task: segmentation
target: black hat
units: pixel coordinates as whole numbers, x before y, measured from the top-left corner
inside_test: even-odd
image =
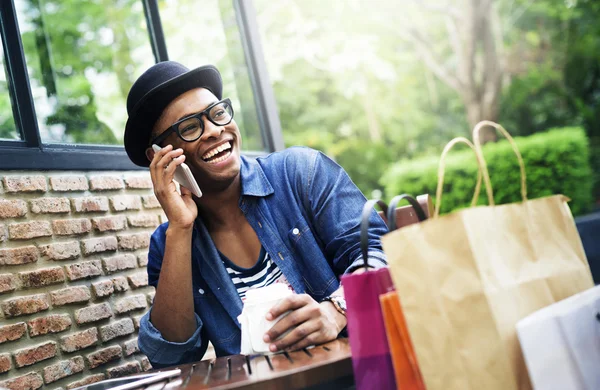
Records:
[[[153,127],[167,105],[180,95],[192,89],[201,87],[210,90],[220,101],[222,97],[222,81],[221,76],[217,68],[211,65],[207,65],[191,70],[178,62],[166,61],[154,65],[143,73],[132,86],[127,98],[128,119],[126,125],[124,136],[125,149],[131,161],[140,166],[148,167],[150,163],[145,154],[150,139],[150,135]]]

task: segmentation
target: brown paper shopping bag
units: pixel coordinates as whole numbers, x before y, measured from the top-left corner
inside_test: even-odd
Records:
[[[437,202],[434,218],[387,234],[382,240],[396,288],[401,299],[409,331],[427,390],[476,389],[496,390],[527,389],[531,387],[516,334],[515,324],[530,313],[593,286],[591,274],[574,221],[564,196],[558,195],[531,200],[527,199],[524,163],[510,135],[500,126],[491,122],[482,122],[474,128],[474,138],[478,162],[483,172],[489,206],[472,207],[439,217],[444,164],[440,161]],[[485,126],[493,126],[506,136],[515,151],[520,164],[523,202],[495,206],[488,173],[479,142],[479,130]]]

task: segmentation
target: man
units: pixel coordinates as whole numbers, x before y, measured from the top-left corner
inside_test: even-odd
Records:
[[[273,351],[301,348],[335,339],[346,326],[345,305],[339,279],[342,273],[359,270],[363,262],[359,246],[360,213],[366,200],[341,167],[321,153],[307,148],[293,148],[256,159],[241,156],[241,139],[229,99],[222,99],[222,78],[214,66],[204,66],[191,71],[176,62],[162,62],[151,67],[133,85],[127,100],[128,118],[124,139],[126,151],[133,162],[141,166],[149,166],[155,194],[169,221],[157,228],[151,239],[148,260],[149,284],[157,288],[152,308],[141,320],[138,343],[155,368],[201,360],[210,340],[218,356],[240,353],[241,332],[237,316],[241,313],[245,291],[277,282],[285,283],[296,293],[271,309],[266,319],[271,320],[288,311],[292,312],[276,323],[263,337]],[[386,265],[379,238],[387,230],[383,222],[373,211],[369,236],[370,266],[381,267]],[[204,194],[199,199],[183,186],[178,194],[173,180],[175,168],[185,161]],[[152,144],[157,144],[163,149],[155,153]],[[280,338],[291,327],[295,330]]]

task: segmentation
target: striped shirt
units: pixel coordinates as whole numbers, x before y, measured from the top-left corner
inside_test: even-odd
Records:
[[[236,265],[220,252],[220,255],[228,273],[232,280],[242,301],[245,301],[246,292],[250,289],[264,287],[276,283],[284,283],[289,289],[293,291],[293,289],[281,271],[273,261],[268,253],[262,246],[257,263],[252,268],[243,268]]]

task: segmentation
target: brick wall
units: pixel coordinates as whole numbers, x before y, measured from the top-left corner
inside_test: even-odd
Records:
[[[88,383],[150,369],[148,359],[139,353],[136,336],[140,317],[147,311],[155,290],[147,284],[146,264],[149,235],[165,218],[153,193],[149,174],[142,172],[74,172],[0,172],[0,386],[12,389],[68,389]]]

